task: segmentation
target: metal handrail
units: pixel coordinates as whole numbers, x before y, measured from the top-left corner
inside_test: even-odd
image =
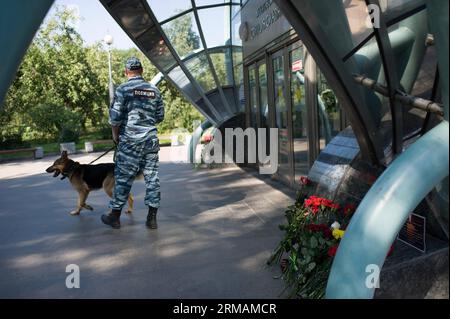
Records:
[[[376,266],[381,272],[388,250],[410,214],[427,194],[443,179],[449,175],[449,125],[447,121],[443,121],[413,144],[389,166],[374,184],[364,198],[354,215],[340,244],[331,269],[326,291],[326,298],[373,298],[375,291],[375,287],[366,283]]]

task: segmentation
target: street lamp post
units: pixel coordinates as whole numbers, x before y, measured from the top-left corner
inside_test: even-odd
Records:
[[[109,76],[109,91],[110,105],[113,101],[114,95],[114,88],[112,76],[112,72],[111,53],[111,46],[113,42],[113,38],[111,35],[107,34],[104,38],[104,42],[107,44],[108,48],[108,56]]]

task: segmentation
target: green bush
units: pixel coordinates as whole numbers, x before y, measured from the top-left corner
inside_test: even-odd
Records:
[[[24,147],[29,147],[30,145],[29,143],[24,141],[22,137],[23,131],[21,128],[14,128],[10,126],[4,126],[0,131],[0,148],[3,149],[12,149]]]
[[[100,139],[112,139],[112,132],[111,127],[107,120],[105,120],[100,123],[98,130],[95,131],[99,134]]]
[[[77,142],[81,133],[83,118],[79,113],[66,109],[65,107],[54,104],[41,104],[34,107],[30,111],[30,115],[34,130],[42,133],[47,134],[61,142]]]

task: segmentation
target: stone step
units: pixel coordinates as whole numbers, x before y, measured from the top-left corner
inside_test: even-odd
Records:
[[[380,275],[380,288],[376,290],[375,298],[382,299],[422,299],[449,298],[449,250],[448,241],[444,241],[428,235],[426,238],[426,252],[423,253],[400,241],[395,241],[393,254],[387,259]]]

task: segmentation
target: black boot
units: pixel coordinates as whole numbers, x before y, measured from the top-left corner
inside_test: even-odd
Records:
[[[107,215],[102,215],[101,218],[102,222],[105,224],[110,226],[115,229],[119,229],[120,227],[120,220],[121,210],[113,210]]]
[[[157,218],[156,220],[157,211],[158,209],[154,207],[149,206],[148,213],[147,217],[146,226],[151,229],[157,229]]]

